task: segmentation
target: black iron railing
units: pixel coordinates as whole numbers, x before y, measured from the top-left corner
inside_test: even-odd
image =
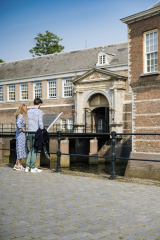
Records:
[[[110,179],[112,180],[116,179],[116,175],[115,164],[116,159],[134,160],[139,161],[145,161],[156,162],[160,162],[160,160],[142,159],[128,158],[120,157],[116,157],[115,152],[115,141],[117,136],[128,135],[160,135],[159,133],[118,133],[114,131],[110,132],[112,133],[99,133],[101,134],[100,135],[105,136],[110,135],[112,138],[112,152],[111,156],[95,156],[94,154],[94,157],[101,158],[107,158],[111,159],[111,172]],[[87,157],[91,157],[91,155],[73,154],[71,154],[61,153],[60,146],[61,137],[63,137],[63,132],[59,131],[57,131],[58,141],[57,159],[57,165],[56,172],[60,172],[61,171],[60,160],[60,156],[63,155],[78,156]],[[97,133],[84,133],[84,136],[89,135],[95,137],[98,135],[100,134]],[[71,136],[73,135],[79,137],[77,136],[82,136],[82,133],[70,133],[67,135]]]
[[[109,126],[108,124],[104,124],[101,126],[97,124],[94,125],[90,124],[76,124],[72,125],[64,124],[60,125],[62,124],[56,124],[51,128],[50,133],[51,131],[55,132],[59,131],[64,132],[74,132],[91,133],[109,133]]]
[[[89,124],[73,124],[75,125],[69,124],[54,124],[56,125],[52,126],[49,132],[54,132],[54,133],[58,131],[65,132],[65,133],[72,132],[92,133],[109,133],[109,126],[108,124],[104,124],[101,126],[97,124],[93,125]],[[16,130],[16,124],[0,124],[0,132],[15,132]],[[46,128],[47,130],[47,126],[45,126]]]
[[[130,158],[120,157],[116,157],[115,152],[115,141],[117,136],[127,135],[131,135],[152,136],[159,136],[160,134],[160,133],[118,133],[114,131],[110,132],[112,133],[81,133],[69,132],[67,133],[68,137],[73,137],[73,136],[78,138],[84,136],[97,137],[101,135],[102,137],[111,136],[112,140],[112,152],[111,156],[98,156],[94,155],[94,158],[107,158],[111,160],[111,172],[110,179],[116,179],[116,174],[115,165],[116,159],[131,160],[140,161],[159,162],[160,162],[160,160],[142,159]],[[57,166],[55,171],[57,172],[61,172],[61,168],[60,159],[61,155],[77,156],[86,157],[91,157],[91,155],[76,154],[72,154],[62,153],[60,149],[60,146],[61,138],[67,134],[58,130],[57,132],[58,148],[56,153],[54,152],[47,152],[50,154],[57,154]],[[6,150],[15,151],[16,153],[16,149],[6,149],[0,148],[0,150]],[[12,132],[5,132],[8,133],[14,133]]]
[[[6,124],[0,123],[0,132],[3,132],[1,133],[5,132],[9,132],[14,133],[16,130],[16,124],[10,123],[12,124]]]

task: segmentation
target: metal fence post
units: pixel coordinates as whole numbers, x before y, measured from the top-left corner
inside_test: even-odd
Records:
[[[61,131],[57,131],[58,140],[58,144],[57,157],[57,165],[56,172],[61,172],[60,160],[61,154],[60,146],[61,136]]]
[[[112,140],[112,149],[111,164],[111,175],[109,179],[113,180],[116,179],[115,164],[115,159],[116,161],[115,156],[115,142],[116,132],[114,131],[111,132]]]

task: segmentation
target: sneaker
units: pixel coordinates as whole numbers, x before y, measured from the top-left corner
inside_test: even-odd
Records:
[[[13,171],[14,170],[18,169],[17,168],[17,165],[14,165]]]
[[[36,167],[35,168],[31,168],[31,171],[32,173],[37,172],[42,172],[42,170],[41,170]]]
[[[27,167],[25,169],[25,173],[28,173],[30,169],[31,168]]]

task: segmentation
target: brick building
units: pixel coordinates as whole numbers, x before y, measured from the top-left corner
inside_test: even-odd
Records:
[[[132,132],[137,133],[160,133],[160,77],[159,73],[160,59],[160,0],[155,5],[144,11],[122,19],[120,20],[128,25],[128,52],[129,60],[128,80],[132,89],[132,98],[133,102],[132,109]],[[133,158],[160,160],[160,136],[133,136],[132,141],[132,151],[130,157]],[[160,179],[160,163],[129,161],[128,166],[126,171],[126,175],[131,176]]]
[[[21,103],[26,103],[29,109],[33,104],[34,97],[41,97],[44,103],[41,107],[44,113],[55,113],[64,112],[59,121],[60,128],[70,128],[73,124],[73,118],[72,109],[75,108],[74,125],[84,125],[86,120],[88,125],[96,124],[98,129],[104,131],[106,124],[112,131],[114,123],[114,129],[123,131],[123,106],[125,103],[125,98],[131,96],[127,79],[128,71],[128,42],[108,45],[102,47],[88,48],[80,50],[49,55],[0,64],[0,123],[4,125],[8,124],[15,123],[14,113]],[[86,109],[94,114],[89,118],[85,119]],[[110,107],[114,109],[114,115],[109,111]]]
[[[26,103],[30,109],[33,105],[33,100],[36,96],[42,98],[43,102],[41,108],[44,113],[58,113],[63,112],[58,123],[58,130],[65,131],[66,129],[71,130],[74,124],[74,131],[83,131],[86,123],[86,132],[109,132],[114,130],[118,132],[127,131],[132,132],[131,111],[132,98],[131,89],[128,83],[128,42],[125,42],[80,50],[49,55],[0,64],[0,124],[3,128],[8,127],[15,122],[14,114],[16,110],[21,103]],[[75,149],[74,151],[89,154],[92,141],[89,144],[89,140],[83,141],[76,140],[76,143],[69,141],[69,146],[75,144]],[[98,141],[98,155],[110,155],[111,150],[109,142]],[[131,143],[125,145],[126,139],[119,139],[117,149],[119,156],[124,149],[127,149],[128,156],[131,149]],[[50,143],[49,152],[56,152],[57,140],[53,139]],[[10,139],[1,141],[7,146],[11,147]],[[73,117],[73,109],[76,111]]]
[[[82,126],[86,123],[89,130],[90,125],[96,131],[113,131],[129,133],[155,133],[159,132],[160,126],[160,77],[159,73],[160,57],[160,33],[160,0],[155,5],[144,11],[122,19],[120,20],[128,25],[128,42],[108,45],[69,52],[65,52],[0,64],[0,124],[8,126],[15,121],[14,114],[20,103],[26,103],[31,108],[34,97],[40,97],[43,101],[42,109],[44,113],[56,113],[63,112],[59,124],[61,130],[71,129],[73,125]],[[160,145],[159,136],[138,136],[124,137],[116,140],[116,155],[129,156],[133,158],[160,160]],[[160,164],[155,162],[145,162],[129,161],[126,170],[126,175],[130,176],[160,179]],[[110,154],[110,144],[106,143],[98,146],[98,155]],[[83,149],[90,146],[85,143],[80,147]],[[73,108],[76,114],[73,116]],[[78,131],[83,131],[80,127]]]

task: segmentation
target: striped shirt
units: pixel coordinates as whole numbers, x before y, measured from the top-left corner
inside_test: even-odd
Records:
[[[35,108],[31,108],[31,109],[27,111],[28,123],[28,132],[36,132],[40,127],[41,131],[44,127],[43,124],[43,112],[39,109]]]

